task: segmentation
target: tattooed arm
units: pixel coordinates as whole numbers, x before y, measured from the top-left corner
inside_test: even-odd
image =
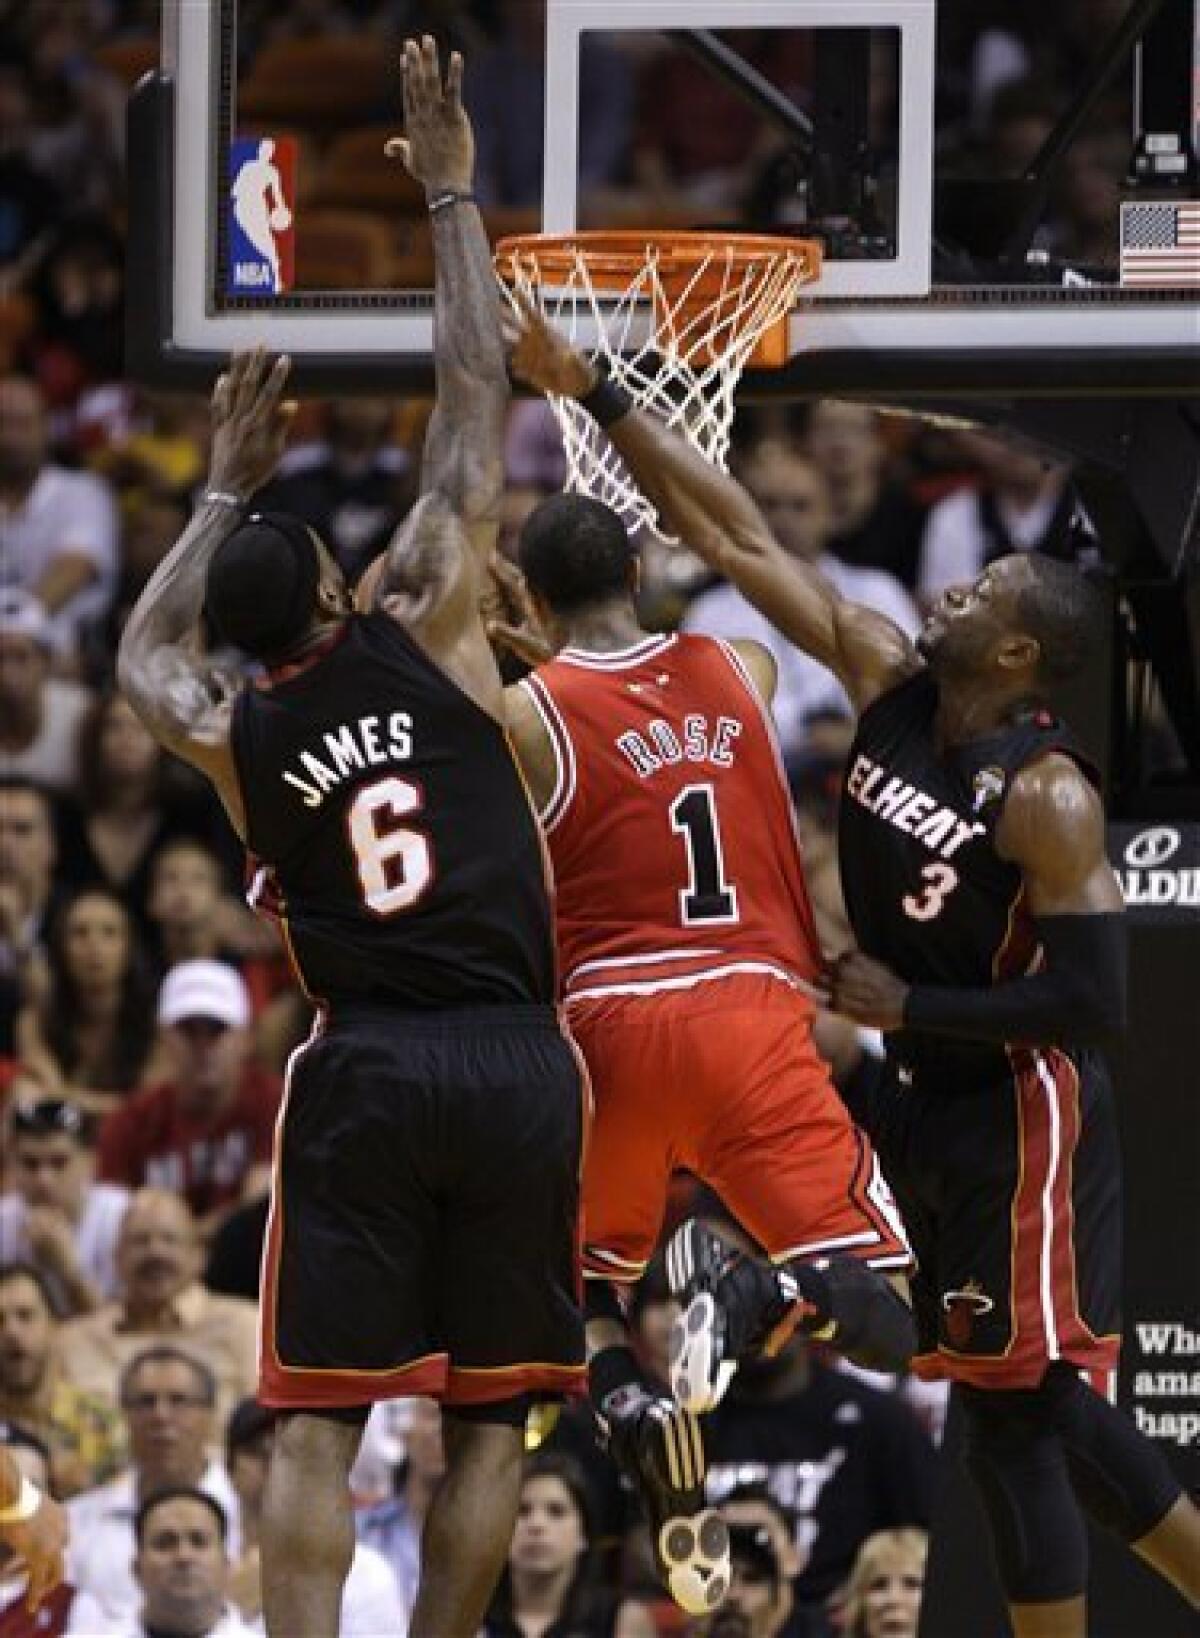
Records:
[[[450,640],[468,625],[479,627],[478,605],[483,566],[495,547],[503,482],[503,426],[509,391],[500,321],[499,295],[489,246],[477,208],[469,196],[474,171],[474,140],[461,99],[462,59],[452,53],[443,85],[436,46],[428,36],[419,44],[406,41],[404,57],[404,105],[406,136],[387,145],[425,187],[430,203],[435,259],[435,345],[436,401],[425,444],[421,498],[393,540],[369,596],[404,623],[423,628],[431,638]]]
[[[281,399],[290,364],[284,356],[271,363],[260,350],[236,356],[215,387],[212,401],[213,441],[205,497],[188,526],[148,582],[126,622],[117,657],[119,688],[146,727],[164,746],[210,775],[237,823],[237,791],[229,745],[229,716],[242,673],[229,656],[205,654],[200,622],[208,566],[217,548],[242,520],[241,503],[272,474],[282,449],[295,405]]]

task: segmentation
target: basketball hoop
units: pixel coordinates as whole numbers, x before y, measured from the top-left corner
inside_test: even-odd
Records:
[[[496,248],[496,265],[506,292],[523,294],[574,345],[605,361],[611,380],[689,439],[709,463],[725,470],[738,381],[747,365],[779,369],[788,358],[788,317],[800,288],[818,276],[821,250],[815,242],[774,236],[670,231],[584,231],[564,236],[527,235],[502,239]],[[550,397],[562,434],[570,489],[591,494],[619,511],[630,526],[645,525],[667,540],[652,504],[639,490],[607,438],[575,400]]]

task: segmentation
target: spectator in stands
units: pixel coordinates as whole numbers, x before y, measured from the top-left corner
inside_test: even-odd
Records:
[[[69,661],[78,651],[87,628],[101,620],[115,590],[117,567],[117,518],[109,487],[93,474],[71,471],[50,461],[46,411],[39,388],[28,378],[12,374],[0,381],[0,587],[15,585],[34,595],[48,612],[50,640],[60,661]]]
[[[9,288],[18,287],[40,253],[59,214],[60,202],[58,191],[36,164],[29,145],[34,123],[28,61],[8,39],[0,50],[0,194],[6,205],[0,216],[0,274]]]
[[[812,406],[804,438],[804,451],[825,477],[831,509],[830,533],[825,548],[847,565],[885,570],[911,591],[915,585],[924,511],[891,472],[889,451],[880,414],[863,404],[824,400]]]
[[[216,1379],[221,1414],[250,1392],[256,1377],[256,1313],[254,1305],[241,1299],[213,1295],[198,1283],[203,1254],[195,1225],[185,1201],[166,1191],[145,1189],[134,1197],[123,1220],[116,1257],[122,1298],[88,1316],[67,1323],[63,1331],[63,1356],[73,1381],[99,1395],[111,1395],[118,1373],[139,1352],[154,1344],[178,1345],[203,1360]]]
[[[578,1638],[653,1638],[656,1629],[644,1604],[618,1597],[599,1584],[597,1559],[593,1545],[592,1504],[584,1472],[568,1455],[542,1450],[529,1459],[522,1482],[517,1518],[508,1559],[484,1626],[485,1638],[538,1638],[556,1626]]]
[[[161,971],[191,960],[219,960],[236,964],[235,954],[225,941],[230,907],[226,896],[221,861],[207,844],[191,837],[183,836],[164,845],[155,855],[151,866],[147,907],[156,958]]]
[[[413,501],[409,455],[392,440],[393,404],[377,397],[333,400],[325,409],[323,441],[298,447],[284,457],[277,476],[256,495],[256,506],[294,513],[314,528],[331,549],[352,585],[386,545]]]
[[[5,1257],[29,1261],[42,1272],[59,1317],[88,1312],[116,1293],[115,1249],[121,1221],[129,1199],[126,1189],[91,1180],[91,1156],[84,1115],[74,1103],[52,1097],[18,1101],[12,1110],[8,1176],[12,1191],[0,1196],[0,1241]]]
[[[63,830],[62,861],[64,872],[79,885],[102,885],[121,895],[141,929],[145,927],[152,866],[156,853],[169,841],[183,835],[217,839],[214,824],[217,812],[207,795],[180,775],[119,694],[114,692],[97,701],[83,723],[80,735],[80,814],[76,824]]]
[[[77,742],[80,724],[90,704],[90,690],[75,682],[50,675],[52,651],[48,618],[40,601],[28,592],[12,587],[0,592],[0,757],[6,774],[38,781],[46,789],[61,792],[72,788],[78,776]]]
[[[204,1489],[179,1485],[156,1493],[140,1503],[134,1523],[136,1554],[133,1568],[141,1605],[139,1616],[128,1616],[112,1633],[112,1638],[244,1638],[249,1636],[229,1598],[228,1524],[221,1504]],[[82,1635],[81,1626],[71,1628]]]
[[[391,1566],[404,1607],[411,1609],[415,1602],[419,1572],[421,1535],[432,1497],[446,1470],[440,1409],[436,1401],[419,1398],[411,1400],[411,1416],[405,1438],[405,1459],[397,1471],[396,1495],[361,1512],[355,1522],[359,1541],[377,1550]]]
[[[54,234],[30,286],[37,308],[37,324],[31,353],[34,372],[51,404],[73,406],[86,388],[120,381],[123,361],[124,249],[120,235],[111,223],[101,216],[79,216],[63,222]]]
[[[103,888],[84,888],[64,905],[52,922],[47,948],[48,982],[38,995],[28,998],[17,1020],[16,1037],[19,1058],[48,1093],[68,1095],[93,1111],[102,1112],[140,1083],[152,1069],[153,1029],[153,984],[147,960],[126,907],[117,895]]]
[[[537,208],[542,198],[545,103],[546,0],[498,0],[499,35],[492,45],[467,63],[466,98],[478,144],[475,190],[483,205],[523,209]],[[580,197],[618,178],[629,148],[633,103],[633,82],[624,58],[594,30],[582,35],[579,68],[578,170]]]
[[[719,1502],[744,1483],[763,1484],[793,1519],[796,1549],[803,1567],[793,1585],[798,1609],[818,1620],[826,1601],[847,1576],[860,1542],[874,1530],[897,1525],[928,1525],[935,1459],[931,1443],[907,1405],[824,1363],[804,1340],[795,1339],[775,1359],[754,1359],[742,1365],[725,1401],[705,1422],[710,1497]]]
[[[226,1469],[209,1451],[215,1436],[216,1381],[206,1365],[185,1348],[165,1345],[146,1348],[132,1357],[119,1377],[119,1401],[127,1426],[130,1464],[109,1482],[74,1498],[69,1504],[70,1532],[67,1573],[79,1594],[72,1618],[72,1631],[82,1634],[109,1631],[136,1616],[140,1600],[132,1565],[135,1543],[134,1523],[139,1507],[158,1491],[177,1486],[194,1486],[212,1497],[224,1511],[235,1551],[238,1537],[238,1502]]]
[[[61,1638],[67,1629],[68,1617],[74,1598],[74,1588],[67,1582],[60,1583],[44,1598],[35,1613],[25,1606],[28,1581],[26,1573],[12,1562],[15,1556],[12,1549],[0,1544],[0,1638]],[[50,1453],[44,1442],[24,1429],[13,1424],[0,1421],[0,1447],[12,1460],[22,1475],[44,1493],[50,1493],[52,1482]]]
[[[720,1508],[728,1523],[732,1577],[727,1598],[714,1613],[687,1625],[688,1638],[807,1638],[813,1628],[795,1619],[787,1570],[781,1557],[779,1532],[766,1518],[740,1516],[736,1508]]]
[[[921,545],[917,593],[923,606],[932,604],[948,586],[971,583],[992,560],[1015,551],[1049,551],[1057,555],[1065,550],[1077,504],[1067,469],[1048,462],[1043,456],[993,434],[963,430],[955,435],[961,451],[981,476],[978,486],[950,494],[930,510]]]
[[[29,780],[0,774],[0,1057],[14,1057],[17,1016],[26,1001],[36,997],[46,980],[45,940],[59,898],[55,877],[57,848],[51,799],[44,788]]]
[[[904,1528],[875,1532],[862,1543],[846,1586],[841,1615],[845,1638],[917,1638],[928,1538],[923,1530]]]
[[[245,1400],[235,1409],[229,1421],[226,1440],[227,1466],[240,1508],[240,1552],[235,1558],[230,1594],[251,1631],[263,1633],[259,1548],[262,1510],[277,1415],[252,1400]],[[402,1604],[394,1574],[381,1553],[357,1543],[342,1594],[340,1638],[379,1638],[385,1634],[403,1634],[407,1629],[410,1607]]]
[[[740,474],[781,545],[800,560],[817,565],[843,596],[879,609],[909,633],[916,633],[917,617],[912,601],[896,579],[882,570],[849,566],[827,552],[831,520],[827,489],[818,467],[781,443],[773,442],[756,447]],[[812,712],[850,712],[844,690],[828,670],[789,643],[731,584],[721,584],[700,595],[686,612],[685,628],[726,638],[755,638],[772,652],[779,673],[773,713],[785,755],[799,753],[806,741],[806,719]]]
[[[250,1062],[250,999],[238,969],[221,962],[203,959],[183,962],[169,970],[159,992],[158,1017],[168,1078],[143,1089],[106,1119],[99,1139],[99,1175],[132,1189],[148,1186],[182,1195],[206,1236],[235,1208],[268,1192],[273,1135],[282,1089],[279,1078]]]
[[[6,1260],[0,1264],[0,1418],[16,1423],[43,1441],[51,1453],[55,1495],[65,1497],[102,1482],[121,1467],[125,1452],[123,1428],[111,1400],[111,1389],[100,1398],[68,1382],[62,1368],[61,1327],[55,1322],[49,1292],[40,1274],[33,1266]]]
[[[739,1525],[765,1529],[770,1536],[775,1557],[787,1582],[787,1600],[789,1612],[795,1606],[790,1586],[804,1566],[796,1547],[792,1516],[763,1484],[736,1487],[721,1505],[720,1511],[729,1526]],[[784,1623],[785,1638],[799,1638],[800,1633],[805,1635],[810,1624],[797,1611],[795,1616]]]

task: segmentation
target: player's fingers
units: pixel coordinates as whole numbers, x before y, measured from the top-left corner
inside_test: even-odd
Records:
[[[451,111],[456,114],[462,111],[463,57],[459,52],[453,51],[450,56],[446,76],[446,100]]]
[[[405,41],[402,56],[402,107],[406,129],[410,127],[415,107],[416,85],[416,59],[417,55],[415,42],[410,39]]]
[[[269,411],[276,405],[281,397],[291,369],[291,360],[288,354],[280,354],[274,360],[262,386],[259,401],[262,408]]]

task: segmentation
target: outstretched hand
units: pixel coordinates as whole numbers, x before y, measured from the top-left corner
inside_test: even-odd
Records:
[[[290,369],[290,360],[285,354],[271,360],[262,347],[233,356],[229,369],[218,378],[212,397],[212,441],[208,487],[246,497],[272,477],[282,453],[297,404],[282,397]]]
[[[515,377],[544,394],[573,398],[584,397],[596,385],[597,373],[590,361],[554,330],[529,297],[517,290],[502,313],[502,326],[511,372]]]
[[[489,584],[484,593],[481,609],[489,641],[507,649],[531,666],[538,666],[554,656],[554,648],[539,619],[526,581],[517,567],[498,553],[493,555],[488,566]]]
[[[473,182],[475,144],[471,125],[462,102],[463,59],[458,52],[451,52],[443,84],[438,51],[434,38],[425,34],[419,43],[411,39],[405,41],[402,62],[402,96],[405,136],[389,139],[384,150],[388,157],[400,159],[411,174],[431,195],[446,191],[469,192]]]

